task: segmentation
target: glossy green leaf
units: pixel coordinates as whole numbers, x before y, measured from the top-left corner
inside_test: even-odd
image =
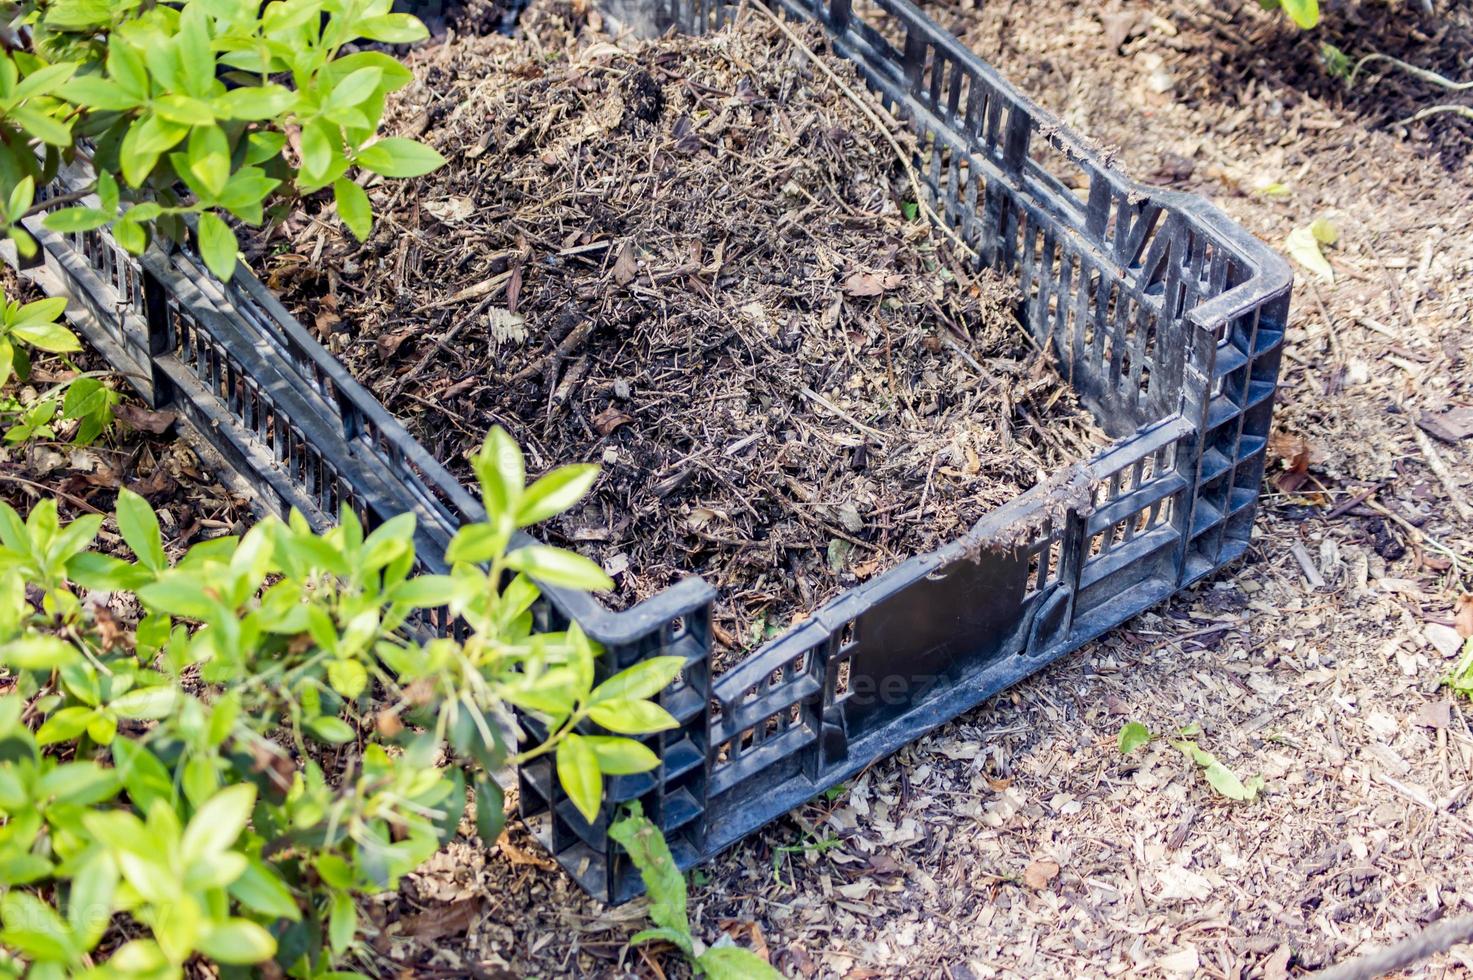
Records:
[[[506,564],[508,568],[525,573],[540,583],[593,591],[606,591],[613,587],[613,581],[595,562],[573,552],[544,545],[530,545],[512,551],[507,555]]]
[[[633,700],[609,700],[590,705],[589,716],[595,723],[612,732],[623,734],[647,734],[679,727],[677,721],[663,708],[649,701]]]
[[[167,567],[167,560],[164,550],[159,523],[153,509],[146,499],[126,488],[120,488],[116,502],[117,522],[122,536],[140,562],[151,570],[160,571]]]
[[[599,467],[589,464],[561,466],[545,475],[526,488],[517,507],[516,522],[519,527],[526,527],[540,522],[565,511],[576,504],[589,490],[599,475]]]
[[[597,754],[582,736],[570,732],[556,748],[556,767],[559,780],[571,801],[588,822],[592,823],[597,819],[602,799],[603,789]]]
[[[437,169],[446,162],[444,157],[431,147],[411,139],[400,137],[390,137],[379,140],[359,151],[356,158],[357,164],[380,175],[393,178],[408,178],[421,176]]]
[[[610,678],[593,690],[591,700],[595,702],[618,700],[638,700],[653,697],[672,683],[685,664],[684,658],[676,656],[659,656],[643,661]]]
[[[339,215],[352,234],[360,241],[366,240],[372,231],[373,219],[371,203],[365,190],[355,182],[345,177],[337,180],[333,183],[334,198]]]
[[[238,244],[235,234],[223,220],[211,212],[205,212],[200,215],[198,226],[198,238],[200,253],[210,271],[222,281],[228,281],[234,273]]]

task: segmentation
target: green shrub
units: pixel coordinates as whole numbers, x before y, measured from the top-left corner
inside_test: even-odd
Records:
[[[29,380],[32,350],[65,356],[82,348],[74,332],[58,322],[66,302],[64,298],[50,298],[23,304],[9,299],[0,288],[0,424],[4,424],[4,442],[12,444],[38,438],[56,439],[60,423],[75,422],[70,435],[75,443],[88,445],[112,425],[114,409],[120,400],[118,393],[97,377],[82,373],[56,385],[26,403],[6,387],[12,379]]]
[[[413,516],[397,517],[368,532],[347,509],[334,529],[315,533],[300,515],[259,523],[242,536],[202,541],[171,561],[153,511],[142,497],[120,490],[114,520],[132,561],[90,550],[104,519],[95,514],[62,524],[53,500],[39,502],[25,518],[0,505],[0,804],[0,976],[175,977],[196,956],[224,967],[275,962],[290,977],[326,976],[360,952],[356,898],[390,889],[456,833],[471,791],[479,834],[488,841],[500,833],[503,799],[490,775],[508,763],[551,751],[570,797],[590,819],[601,806],[602,776],[652,769],[657,757],[633,736],[673,727],[674,720],[650,698],[674,679],[680,658],[656,658],[594,686],[595,645],[577,629],[533,635],[534,580],[590,589],[608,587],[606,575],[588,559],[543,545],[513,545],[514,532],[574,505],[597,475],[593,466],[565,466],[526,486],[521,451],[497,429],[474,461],[489,519],[461,529],[448,548],[449,575],[416,574]],[[471,631],[463,642],[420,636],[410,629],[415,613],[438,606],[464,618]],[[534,715],[550,736],[520,756],[502,739],[513,706]],[[585,718],[616,734],[595,737],[573,731]]]
[[[339,215],[354,234],[365,239],[373,226],[368,196],[354,174],[412,178],[444,163],[436,150],[410,139],[377,137],[387,94],[411,81],[411,73],[390,54],[355,48],[361,42],[409,43],[428,36],[424,26],[411,15],[391,13],[392,0],[236,0],[22,0],[0,5],[12,28],[24,29],[32,39],[29,50],[6,50],[0,60],[0,223],[24,255],[33,254],[36,244],[17,223],[33,209],[34,188],[51,181],[62,163],[84,158],[98,176],[92,188],[97,200],[49,213],[45,225],[60,232],[110,226],[118,243],[134,254],[144,251],[153,228],[182,241],[188,217],[195,221],[201,255],[215,275],[228,279],[236,261],[237,239],[226,217],[254,226],[263,223],[267,202],[283,193],[308,194],[331,187]]]

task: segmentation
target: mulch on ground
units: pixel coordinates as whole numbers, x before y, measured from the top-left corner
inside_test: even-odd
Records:
[[[618,579],[617,606],[645,598],[693,571],[719,587],[718,637],[733,650],[759,643],[844,590],[913,555],[959,537],[986,512],[1102,444],[1094,423],[1016,322],[1013,293],[917,213],[907,137],[866,93],[848,63],[826,52],[821,32],[809,28],[797,44],[755,9],[744,9],[733,28],[706,36],[614,41],[565,4],[535,3],[523,16],[523,37],[452,35],[409,56],[417,81],[395,98],[392,124],[437,146],[450,163],[425,179],[371,186],[379,229],[361,246],[335,223],[299,213],[258,246],[267,278],[370,388],[461,476],[489,426],[503,424],[527,449],[535,470],[575,459],[601,462],[604,474],[584,505],[550,525],[549,536],[594,557]]]

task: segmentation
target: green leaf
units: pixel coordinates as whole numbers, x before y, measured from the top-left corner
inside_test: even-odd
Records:
[[[1335,245],[1340,238],[1338,229],[1332,222],[1324,218],[1319,218],[1312,222],[1309,227],[1311,233],[1317,242],[1323,245]]]
[[[188,141],[186,155],[190,172],[204,189],[212,196],[218,196],[225,189],[231,173],[229,140],[223,130],[217,124],[193,128]]]
[[[630,815],[614,822],[607,834],[625,849],[644,881],[650,902],[650,918],[659,927],[683,938],[684,942],[672,941],[690,956],[693,948],[687,914],[686,883],[661,832],[644,816],[639,802],[630,805]]]
[[[750,950],[734,946],[712,946],[694,960],[697,969],[713,980],[782,980],[782,974]]]
[[[330,715],[322,715],[309,720],[306,725],[310,732],[319,739],[330,744],[344,744],[354,740],[357,734],[353,727],[339,717]]]
[[[60,96],[66,100],[97,111],[124,111],[140,105],[139,98],[114,81],[93,75],[73,79],[61,88]]]
[[[6,947],[41,962],[69,963],[80,954],[74,943],[69,929],[51,905],[26,892],[11,889],[0,900],[0,919],[4,924],[4,931],[0,933],[0,942]]]
[[[207,594],[205,584],[197,574],[185,574],[184,570],[180,569],[157,581],[139,588],[137,592],[138,597],[148,609],[199,621],[211,619],[219,612],[219,604]]]
[[[182,94],[170,93],[153,100],[151,106],[159,119],[180,128],[212,126],[216,121],[214,112],[209,104],[197,98]],[[160,133],[171,133],[173,130],[161,130]],[[179,140],[174,140],[171,146]]]
[[[124,694],[110,703],[109,708],[120,717],[137,720],[158,720],[169,716],[175,709],[181,693],[172,686],[162,685],[153,687],[138,688]]]
[[[84,863],[73,878],[67,902],[67,919],[73,934],[82,948],[89,950],[95,946],[105,932],[114,909],[114,897],[119,876],[114,863],[102,853],[98,853]]]
[[[84,706],[74,706],[59,710],[49,716],[37,731],[35,737],[38,745],[45,746],[73,740],[84,731],[95,715],[95,709]]]
[[[606,591],[613,587],[613,581],[596,563],[576,553],[545,545],[529,545],[510,552],[506,558],[506,566],[512,570],[524,572],[539,583],[593,591]]]
[[[446,605],[454,598],[458,591],[455,578],[447,575],[420,575],[405,581],[396,586],[389,592],[388,597],[392,602],[399,603],[417,608],[425,608]]]
[[[250,783],[240,783],[222,790],[211,797],[192,817],[181,838],[180,853],[186,863],[210,857],[230,849],[246,825],[256,798],[255,785]]]
[[[373,218],[371,203],[367,194],[362,187],[344,176],[333,182],[334,198],[339,215],[352,234],[360,241],[366,240],[372,232]]]
[[[8,109],[6,113],[10,121],[18,125],[30,136],[44,143],[63,148],[70,147],[72,143],[71,129],[69,124],[61,122],[54,118],[25,105],[17,105]]]
[[[210,271],[222,281],[229,281],[234,272],[238,247],[237,237],[225,222],[211,211],[200,214],[197,233],[200,253]]]
[[[199,949],[207,956],[223,964],[236,965],[249,965],[266,961],[276,954],[276,943],[271,934],[259,925],[246,919],[234,918],[223,923],[207,926],[199,941]]]
[[[593,721],[607,730],[621,734],[647,734],[678,727],[676,720],[663,708],[649,701],[635,700],[608,700],[589,706],[589,716]]]
[[[1122,726],[1117,739],[1119,750],[1122,755],[1127,754],[1148,743],[1152,737],[1146,726],[1138,722],[1132,721]]]
[[[72,331],[58,323],[30,323],[12,328],[13,336],[40,350],[52,353],[69,353],[81,350],[81,343]]]
[[[4,644],[0,644],[0,663],[19,670],[38,670],[49,671],[82,658],[79,650],[54,636],[31,634]]]
[[[368,675],[364,666],[356,660],[341,659],[328,662],[327,673],[331,687],[348,700],[354,700],[363,692],[368,682]]]
[[[643,744],[632,739],[609,736],[583,736],[584,741],[592,747],[597,757],[599,770],[604,774],[614,776],[642,773],[656,768],[660,761],[653,751]]]
[[[486,773],[479,773],[475,781],[474,788],[476,803],[476,828],[484,846],[489,846],[497,840],[505,822],[504,804],[505,805],[504,793],[499,785]]]
[[[1280,0],[1282,7],[1296,25],[1303,29],[1309,29],[1315,27],[1319,23],[1320,15],[1318,0]]]
[[[333,86],[324,104],[324,111],[328,112],[356,106],[368,99],[377,91],[383,78],[383,72],[380,68],[369,66],[352,71]]]
[[[332,951],[340,956],[349,948],[357,929],[357,912],[351,894],[345,891],[339,891],[332,894],[329,918],[329,941]]]
[[[501,519],[512,518],[525,486],[525,465],[522,452],[515,441],[499,424],[488,433],[480,451],[471,462],[480,485],[489,520],[494,524]]]
[[[283,114],[293,107],[297,100],[297,94],[281,85],[269,83],[264,85],[244,86],[234,89],[215,99],[213,105],[217,114],[225,118],[246,121],[255,121],[272,119]]]
[[[122,487],[119,492],[116,503],[117,521],[122,536],[142,565],[154,571],[161,571],[168,566],[156,513],[146,499],[132,491]]]
[[[591,464],[561,466],[543,476],[526,489],[517,507],[516,520],[518,527],[526,527],[540,522],[565,511],[579,501],[597,479],[599,468]]]
[[[303,126],[300,139],[303,174],[311,181],[315,183],[323,177],[331,166],[336,152],[333,131],[331,125],[319,120],[314,120]]]
[[[409,44],[423,40],[429,36],[428,30],[420,20],[408,14],[391,14],[362,18],[354,22],[354,30],[364,38],[389,44]]]
[[[617,700],[640,700],[652,697],[665,689],[673,681],[685,664],[684,658],[677,656],[659,656],[643,661],[623,671],[599,685],[591,694],[592,703]]]
[[[105,226],[113,220],[113,215],[101,210],[87,207],[71,207],[48,213],[43,222],[46,228],[63,234],[89,231]]]
[[[591,825],[597,819],[602,798],[603,786],[596,751],[577,733],[569,733],[558,746],[556,752],[556,765],[559,781],[578,810]]]
[[[479,564],[490,560],[500,552],[504,543],[503,536],[488,524],[473,524],[462,526],[453,537],[445,552],[445,560],[449,563],[462,563]]]
[[[239,877],[228,886],[229,894],[247,908],[254,912],[272,919],[286,919],[300,922],[301,912],[290,890],[271,867],[258,859],[253,859]]]
[[[355,162],[362,167],[390,178],[409,178],[421,176],[439,168],[446,162],[444,157],[433,148],[411,139],[400,137],[387,137],[359,150]]]
[[[27,176],[15,184],[10,192],[7,203],[7,214],[11,222],[19,222],[32,205],[34,200],[35,183],[33,177]]]

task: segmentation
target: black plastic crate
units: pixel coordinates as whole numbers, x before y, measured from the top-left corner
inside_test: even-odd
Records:
[[[773,0],[788,16],[818,21],[887,106],[915,130],[924,149],[917,163],[937,210],[989,266],[1016,278],[1023,294],[1023,327],[1055,353],[1060,368],[1117,443],[988,514],[961,541],[911,559],[834,600],[721,675],[710,674],[712,587],[694,575],[629,610],[612,613],[587,594],[549,587],[537,613],[543,629],[576,621],[605,647],[601,677],[655,655],[679,655],[688,667],[661,699],[682,726],[647,739],[664,763],[654,773],[610,779],[601,818],[591,826],[570,806],[545,755],[518,772],[522,812],[564,868],[593,894],[617,903],[639,893],[640,883],[604,830],[619,806],[635,799],[665,829],[680,865],[686,868],[1244,553],[1262,476],[1291,285],[1285,262],[1199,197],[1141,187],[1120,175],[907,0],[876,0],[861,13],[847,0]],[[421,555],[431,568],[459,525],[482,517],[479,503],[246,271],[221,284],[186,247],[129,257],[103,231],[61,236],[32,221],[45,261],[28,273],[49,293],[70,296],[69,319],[153,404],[173,406],[278,512],[294,506],[324,526],[346,502],[371,524],[407,510],[418,514]],[[613,0],[610,17],[647,30],[704,30],[719,25],[733,8],[705,0]],[[66,172],[48,194],[81,186],[86,175]],[[418,8],[433,18],[444,10],[439,3]]]

